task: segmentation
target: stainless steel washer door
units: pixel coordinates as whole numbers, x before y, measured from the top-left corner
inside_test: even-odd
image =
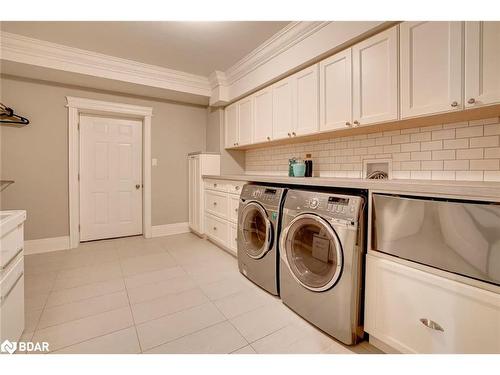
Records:
[[[313,214],[301,214],[293,219],[283,232],[281,236],[281,257],[289,269],[296,281],[306,288],[312,291],[319,292],[329,289],[337,282],[340,277],[343,263],[343,257],[341,245],[335,232],[331,225],[325,219]]]
[[[241,245],[248,256],[254,259],[260,259],[270,250],[272,241],[272,225],[268,218],[265,210],[261,205],[256,202],[247,203],[240,214],[240,219],[238,225],[238,229],[240,233],[240,241],[239,246]]]

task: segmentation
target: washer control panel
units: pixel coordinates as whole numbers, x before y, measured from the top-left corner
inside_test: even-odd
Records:
[[[241,199],[248,200],[255,200],[265,204],[274,205],[279,206],[281,198],[283,193],[283,189],[281,188],[268,187],[255,185],[245,185],[242,190]]]

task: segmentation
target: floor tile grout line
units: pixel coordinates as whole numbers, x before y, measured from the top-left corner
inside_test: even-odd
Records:
[[[219,324],[221,324],[227,321],[227,319],[209,325],[191,332],[166,341],[147,349],[146,352],[163,345],[173,342],[188,336],[195,334],[204,330],[215,326]]]
[[[121,263],[122,262],[119,262],[120,266],[120,271],[122,275],[123,282],[125,289],[125,291],[129,305],[130,312],[132,319],[133,325],[135,332],[141,355],[143,352],[143,350],[141,342],[139,338],[139,336],[135,319],[131,304],[130,297],[128,293],[128,290],[126,286],[125,280],[123,277],[123,269]]]

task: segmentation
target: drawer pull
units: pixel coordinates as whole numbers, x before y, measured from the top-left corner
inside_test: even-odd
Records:
[[[6,300],[12,291],[16,286],[21,278],[23,277],[24,273],[25,272],[21,272],[14,283],[10,288],[5,294],[5,295],[0,296],[0,306]]]
[[[239,190],[240,188],[240,186],[235,186],[235,190]]]
[[[8,267],[16,258],[23,250],[23,247],[21,247],[7,262],[4,266],[0,267],[0,270],[4,270],[4,269],[8,268]]]
[[[216,206],[217,204],[217,202],[213,202],[213,205]]]
[[[235,212],[238,212],[238,208],[235,208]]]
[[[217,227],[215,226],[214,225],[213,230],[217,230]]]
[[[217,186],[217,184],[215,183],[213,185],[215,189]]]
[[[429,319],[423,318],[421,318],[420,321],[423,325],[431,329],[438,331],[444,332],[444,329],[437,323]]]

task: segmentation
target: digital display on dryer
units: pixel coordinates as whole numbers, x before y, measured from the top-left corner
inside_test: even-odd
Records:
[[[328,202],[330,204],[332,204],[347,205],[349,204],[349,200],[348,198],[334,197],[329,197]]]
[[[275,195],[277,192],[277,190],[275,189],[266,188],[264,192],[266,194]]]

